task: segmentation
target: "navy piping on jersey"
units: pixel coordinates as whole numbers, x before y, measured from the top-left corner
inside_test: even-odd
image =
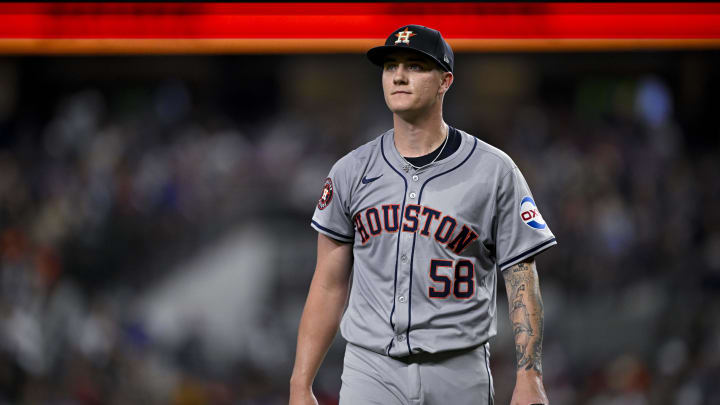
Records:
[[[411,314],[412,292],[412,284],[414,268],[413,266],[415,245],[417,235],[416,231],[413,236],[413,242],[411,251],[410,270],[410,275],[409,290],[410,292],[408,300],[408,325],[406,333],[406,340],[408,347],[409,353],[412,353],[411,349],[409,332],[411,327]],[[425,186],[431,181],[436,178],[451,172],[463,165],[473,154],[476,148],[478,141],[476,137],[472,149],[462,162],[461,162],[456,166],[446,171],[431,177],[423,183],[418,194],[418,200],[417,204],[420,205],[423,191]]]
[[[483,344],[484,352],[485,362],[488,378],[488,400],[487,404],[490,405],[494,404],[493,403],[492,394],[492,384],[493,384],[491,375],[490,370],[488,358],[488,353],[487,342]]]
[[[395,326],[392,320],[393,315],[395,310],[396,302],[395,295],[396,297],[397,277],[397,272],[399,251],[400,239],[401,232],[398,232],[397,243],[396,256],[396,260],[394,274],[394,281],[393,304],[392,309],[390,315],[389,321],[394,333],[395,329]],[[384,142],[385,136],[383,136],[380,143],[381,147],[381,151],[383,158],[390,168],[398,174],[402,179],[404,183],[405,188],[402,206],[400,212],[404,214],[404,208],[406,200],[407,190],[407,181],[405,177],[396,169],[390,163],[385,155],[384,148]],[[401,231],[402,229],[404,215],[401,215],[398,230]]]
[[[539,244],[534,247],[527,250],[512,258],[505,261],[499,265],[500,269],[501,269],[508,264],[520,259],[531,254],[552,243],[556,241],[556,238],[552,238]]]
[[[347,239],[349,241],[343,241],[345,242],[349,242],[353,241],[354,237],[341,234],[325,227],[324,227],[313,220],[311,220],[311,223],[320,229],[331,234],[331,235],[335,236],[339,238]]]

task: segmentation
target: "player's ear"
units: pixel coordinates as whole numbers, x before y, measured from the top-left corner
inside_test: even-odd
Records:
[[[453,82],[454,78],[453,74],[450,72],[442,72],[441,75],[441,81],[440,86],[438,90],[438,93],[443,94],[448,91]]]

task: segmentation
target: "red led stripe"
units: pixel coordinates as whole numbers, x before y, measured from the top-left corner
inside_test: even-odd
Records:
[[[337,39],[384,38],[389,31],[409,22],[431,26],[438,29],[449,39],[496,39],[500,38],[535,39],[603,39],[614,38],[663,39],[720,38],[720,3],[677,3],[0,3],[0,38],[72,39],[105,38],[191,38],[276,39],[280,38]]]

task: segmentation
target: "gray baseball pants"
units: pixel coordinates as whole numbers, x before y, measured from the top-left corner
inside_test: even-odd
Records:
[[[494,396],[492,381],[489,365],[489,342],[471,349],[433,354],[420,354],[398,359],[379,354],[348,342],[346,348],[339,405],[451,405],[492,405]]]

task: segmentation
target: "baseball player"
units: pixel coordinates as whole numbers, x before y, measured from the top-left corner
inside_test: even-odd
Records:
[[[443,97],[453,83],[454,52],[437,30],[410,24],[394,31],[382,45],[367,52],[370,61],[382,67],[384,99],[393,116],[394,128],[341,158],[331,169],[310,225],[318,232],[317,264],[299,328],[296,358],[290,385],[290,405],[317,404],[310,386],[339,326],[347,342],[339,404],[493,404],[494,393],[489,365],[489,339],[496,334],[496,278],[499,271],[505,278],[516,350],[517,375],[512,405],[548,404],[542,381],[541,354],[543,326],[543,311],[534,256],[557,243],[544,220],[519,169],[505,153],[442,121]]]

